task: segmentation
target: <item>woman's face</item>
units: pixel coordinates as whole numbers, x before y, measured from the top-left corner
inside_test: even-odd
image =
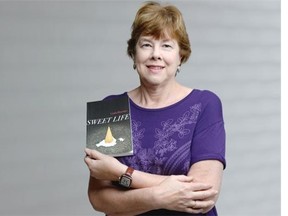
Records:
[[[134,58],[134,61],[141,80],[142,84],[157,86],[158,85],[164,85],[172,81],[174,81],[177,68],[181,63],[180,49],[178,44],[176,40],[168,38],[166,39],[156,39],[151,36],[141,36],[138,41],[136,45],[136,54]]]

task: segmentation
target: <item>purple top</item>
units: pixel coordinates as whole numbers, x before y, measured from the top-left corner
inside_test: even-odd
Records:
[[[206,90],[202,91],[195,88],[190,94],[180,101],[167,107],[155,109],[149,109],[140,107],[130,100],[131,118],[133,137],[134,155],[118,158],[121,162],[138,170],[150,173],[162,175],[187,175],[191,165],[199,161],[206,160],[218,160],[223,163],[223,167],[226,168],[225,153],[225,133],[221,101],[214,93]],[[186,213],[163,210],[155,210],[142,215],[196,215]],[[205,215],[213,216],[218,215],[215,207]],[[107,98],[117,97],[121,95],[114,95]]]

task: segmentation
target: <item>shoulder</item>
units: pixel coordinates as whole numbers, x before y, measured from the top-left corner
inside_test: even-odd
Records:
[[[115,94],[106,96],[103,100],[108,100],[118,98],[125,96],[127,96],[127,92],[126,92],[119,94]]]
[[[209,90],[206,90],[194,89],[193,92],[195,96],[196,96],[198,101],[202,104],[203,107],[211,107],[211,106],[215,108],[216,107],[222,107],[222,103],[220,97],[215,93]]]
[[[213,118],[221,119],[223,118],[222,103],[220,97],[215,93],[209,90],[203,90],[195,89],[194,91],[193,89],[195,96],[196,94],[197,99],[201,105],[201,117],[206,118],[212,118],[213,115]]]
[[[215,93],[209,90],[206,90],[194,89],[193,92],[194,93],[199,97],[199,100],[206,101],[216,101],[221,102],[220,97]]]

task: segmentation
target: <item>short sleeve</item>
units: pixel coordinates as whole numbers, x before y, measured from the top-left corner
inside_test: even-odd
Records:
[[[224,168],[226,167],[225,152],[225,132],[223,116],[222,108],[222,104],[218,96],[213,93],[209,91],[203,91],[201,98],[201,113],[197,122],[192,141],[191,150],[191,164],[204,160],[218,160],[222,163]]]

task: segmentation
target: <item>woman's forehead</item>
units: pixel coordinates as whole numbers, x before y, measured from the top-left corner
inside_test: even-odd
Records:
[[[139,37],[139,41],[151,41],[155,40],[166,41],[174,41],[172,42],[176,41],[176,39],[169,37],[162,37],[158,38],[152,35],[143,35]]]
[[[168,29],[164,29],[166,30],[162,30],[151,32],[144,32],[140,35],[140,39],[142,37],[148,37],[159,40],[159,39],[162,40],[176,40],[175,34],[170,30]]]

